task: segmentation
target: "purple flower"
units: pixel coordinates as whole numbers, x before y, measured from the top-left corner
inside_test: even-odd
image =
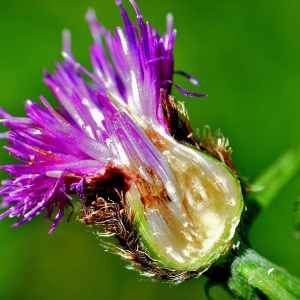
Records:
[[[88,11],[87,18],[94,41],[90,49],[93,71],[89,71],[78,63],[72,54],[69,32],[65,32],[63,38],[63,64],[57,64],[55,74],[44,73],[44,81],[59,102],[58,108],[53,108],[44,97],[40,97],[41,104],[27,100],[25,104],[26,117],[15,117],[1,110],[2,122],[9,130],[3,135],[9,141],[5,149],[18,159],[19,163],[1,166],[12,178],[3,181],[0,194],[3,198],[2,207],[7,208],[0,217],[18,217],[17,226],[27,222],[43,212],[53,220],[49,233],[53,232],[64,215],[67,207],[72,207],[75,200],[80,199],[84,223],[103,225],[106,233],[116,235],[130,259],[143,266],[147,260],[139,249],[141,245],[148,245],[149,253],[157,251],[157,244],[161,241],[163,250],[159,252],[157,260],[165,260],[167,267],[175,269],[184,266],[189,272],[199,267],[202,271],[227,248],[237,226],[242,208],[240,188],[233,171],[210,156],[216,157],[232,167],[226,140],[218,137],[216,141],[210,136],[207,143],[198,142],[193,135],[184,107],[170,95],[173,86],[187,96],[203,96],[203,94],[190,92],[173,83],[174,63],[173,51],[176,34],[171,16],[167,16],[167,31],[161,36],[144,20],[135,2],[130,1],[137,15],[137,24],[132,24],[121,2],[117,1],[125,28],[117,27],[112,34],[98,23],[93,11]],[[197,263],[193,259],[210,251],[212,246],[218,246],[217,254],[211,254]],[[201,204],[207,207],[201,224],[197,224],[197,214],[202,212]],[[138,241],[129,234],[140,230],[143,242]],[[178,72],[194,84],[199,83],[185,72]],[[224,201],[221,212],[215,201]],[[206,232],[195,233],[202,225]],[[167,230],[167,235],[159,236],[161,230]],[[178,228],[179,236],[173,236]],[[211,238],[204,241],[210,233]],[[152,270],[155,264],[152,259]]]
[[[169,135],[168,124],[163,111],[161,93],[169,94],[172,83],[174,59],[173,52],[176,32],[173,28],[172,17],[168,16],[167,31],[162,37],[143,18],[136,4],[131,1],[136,11],[138,23],[132,24],[122,4],[118,1],[125,29],[118,27],[112,34],[96,21],[95,12],[91,10],[86,14],[94,41],[90,51],[93,72],[89,72],[76,61],[71,51],[69,31],[64,33],[63,42],[63,55],[65,59],[64,64],[57,64],[55,74],[45,73],[44,82],[51,90],[59,102],[59,109],[54,109],[43,96],[40,100],[43,105],[28,100],[25,105],[26,117],[20,119],[1,110],[2,122],[10,130],[5,136],[10,144],[4,148],[22,162],[0,167],[12,175],[12,179],[5,180],[0,193],[3,197],[2,207],[11,207],[1,217],[9,216],[22,218],[14,226],[25,223],[45,210],[50,217],[56,208],[56,216],[50,230],[52,232],[64,214],[65,207],[72,205],[72,195],[80,193],[76,187],[84,179],[102,174],[110,163],[120,166],[145,163],[152,166],[166,181],[167,171],[161,165],[160,156],[143,131],[141,124],[137,124],[137,120],[149,128],[159,130]],[[109,55],[105,53],[103,46],[104,42],[109,50]]]

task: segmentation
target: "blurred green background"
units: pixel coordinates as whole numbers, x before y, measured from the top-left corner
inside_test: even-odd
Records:
[[[209,124],[214,128],[220,128],[229,137],[234,150],[234,159],[241,173],[251,180],[287,149],[300,144],[300,38],[300,2],[296,0],[249,1],[233,0],[220,1],[138,0],[145,17],[162,31],[166,12],[174,12],[178,34],[176,50],[176,68],[191,72],[202,80],[202,90],[210,95],[205,99],[189,99],[179,96],[186,101],[194,128]],[[206,299],[203,289],[205,279],[193,280],[175,287],[142,279],[135,273],[124,268],[124,264],[119,258],[104,252],[93,235],[83,225],[63,222],[53,236],[48,236],[49,223],[40,218],[16,230],[10,228],[11,220],[0,222],[0,299],[39,300],[58,299],[138,299],[143,300],[164,299]],[[121,23],[118,12],[113,0],[84,1],[80,0],[26,0],[2,0],[0,6],[0,83],[1,89],[0,104],[12,113],[23,114],[23,101],[27,98],[36,99],[41,94],[50,95],[42,84],[42,71],[45,67],[53,71],[53,62],[60,59],[61,30],[66,27],[72,29],[74,53],[84,64],[88,64],[88,46],[91,42],[84,16],[88,7],[94,7],[102,23],[111,28]],[[300,266],[299,259],[300,241],[294,238],[292,220],[293,202],[300,193],[300,176],[284,189],[268,210],[259,216],[251,232],[251,241],[256,250],[278,264],[282,265],[295,275],[300,276]],[[215,299],[232,299],[220,286],[210,292]],[[2,151],[1,162],[8,160],[8,156]]]

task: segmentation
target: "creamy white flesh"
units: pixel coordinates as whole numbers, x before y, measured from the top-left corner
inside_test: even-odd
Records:
[[[194,270],[203,268],[209,265],[228,249],[230,241],[233,237],[240,218],[243,206],[242,195],[239,182],[224,164],[206,154],[174,142],[161,152],[167,161],[174,176],[173,181],[176,190],[167,188],[169,201],[158,202],[149,206],[142,205],[140,190],[134,184],[127,195],[128,203],[134,208],[138,230],[147,251],[165,267],[180,270]]]

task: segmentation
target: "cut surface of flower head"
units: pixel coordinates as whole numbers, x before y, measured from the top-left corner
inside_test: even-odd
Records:
[[[117,27],[113,33],[105,29],[97,20],[93,11],[88,11],[87,18],[94,41],[90,49],[90,53],[93,70],[89,71],[77,62],[72,53],[69,33],[64,31],[63,42],[64,63],[56,65],[55,74],[45,73],[44,82],[51,90],[60,104],[54,109],[44,97],[40,98],[42,104],[27,100],[25,105],[26,117],[15,117],[1,109],[2,122],[9,131],[1,135],[9,140],[5,149],[18,159],[18,163],[1,166],[11,175],[10,179],[4,180],[0,192],[3,198],[2,207],[6,209],[0,217],[17,217],[16,227],[43,213],[53,220],[50,231],[54,231],[66,212],[66,208],[79,198],[82,206],[82,220],[87,224],[99,226],[104,234],[113,235],[119,240],[121,254],[147,273],[166,278],[189,272],[203,271],[229,249],[243,209],[242,195],[239,181],[232,169],[222,138],[206,147],[194,138],[184,108],[171,97],[171,90],[174,86],[183,94],[189,96],[204,96],[183,89],[174,82],[174,64],[173,51],[176,33],[173,28],[172,17],[167,16],[167,32],[161,36],[149,23],[145,22],[135,2],[130,1],[137,15],[137,23],[131,22],[121,1],[117,1],[125,28]],[[197,84],[196,80],[184,72],[180,71],[190,82]]]
[[[221,254],[227,250],[239,221],[242,208],[242,197],[240,187],[236,179],[230,172],[226,166],[208,155],[172,141],[165,146],[161,153],[170,168],[173,178],[164,184],[150,172],[152,182],[147,182],[143,178],[136,180],[127,194],[127,198],[135,213],[141,238],[154,257],[168,267],[172,269],[185,270],[195,270],[208,265]]]

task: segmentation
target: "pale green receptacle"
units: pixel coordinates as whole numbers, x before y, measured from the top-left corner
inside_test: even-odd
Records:
[[[144,246],[152,258],[158,261],[163,267],[183,271],[203,270],[210,265],[229,249],[231,241],[238,226],[243,208],[243,200],[240,183],[237,178],[225,164],[204,153],[181,144],[174,142],[161,152],[171,169],[173,177],[164,185],[169,199],[146,205],[138,185],[133,185],[126,198],[134,213],[138,233]]]

